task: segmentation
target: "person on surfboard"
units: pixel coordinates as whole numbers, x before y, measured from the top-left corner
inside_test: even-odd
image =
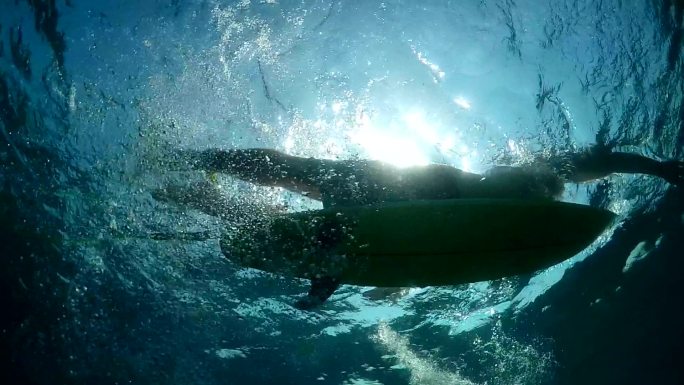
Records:
[[[419,200],[484,198],[489,199],[557,199],[562,195],[565,183],[582,183],[602,178],[614,173],[628,173],[645,174],[659,177],[674,185],[681,185],[684,180],[684,161],[659,161],[636,154],[612,151],[604,146],[597,145],[582,151],[540,161],[528,166],[496,166],[482,174],[470,173],[451,166],[435,164],[402,168],[378,161],[366,160],[333,160],[298,157],[270,149],[209,149],[200,151],[184,150],[176,152],[173,162],[197,170],[227,174],[255,184],[283,188],[322,202],[323,208],[375,204],[389,202]],[[156,199],[188,205],[212,215],[221,217],[226,208],[217,205],[217,195],[211,192],[211,185],[207,183],[201,191],[161,189],[153,193]],[[309,294],[294,305],[300,309],[311,309],[321,304],[330,297],[339,285],[334,276],[313,277]]]

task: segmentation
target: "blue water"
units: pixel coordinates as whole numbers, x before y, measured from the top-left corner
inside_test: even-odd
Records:
[[[327,1],[317,0],[169,1],[1,0],[0,5],[0,177],[2,340],[2,384],[672,384],[684,384],[684,374],[675,358],[682,355],[683,192],[647,176],[616,175],[598,183],[568,187],[564,200],[610,209],[618,214],[619,221],[583,253],[557,266],[530,276],[452,287],[412,289],[392,297],[370,300],[367,288],[344,286],[319,310],[304,313],[290,306],[307,288],[306,282],[239,268],[221,256],[217,240],[222,224],[215,218],[153,200],[149,192],[162,186],[203,180],[199,173],[171,171],[163,163],[168,148],[274,148],[296,155],[334,159],[371,158],[402,166],[438,162],[478,173],[493,165],[524,163],[536,155],[558,153],[600,142],[618,149],[663,159],[684,157],[684,68],[681,61],[682,3],[678,1]],[[252,186],[218,174],[209,178],[237,203],[294,211],[320,207],[317,202],[279,190]],[[151,239],[150,234],[187,234],[206,234],[203,241]]]

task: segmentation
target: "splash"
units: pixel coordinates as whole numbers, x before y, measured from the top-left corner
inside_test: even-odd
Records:
[[[411,374],[410,380],[410,384],[431,385],[474,385],[476,384],[462,377],[459,373],[446,371],[438,367],[433,361],[428,358],[421,357],[410,348],[407,339],[391,329],[387,323],[383,322],[379,324],[377,332],[373,338],[388,350],[393,353],[399,364],[407,368]]]
[[[528,385],[548,383],[553,371],[557,364],[551,353],[538,347],[545,344],[538,340],[527,343],[521,341],[505,331],[499,320],[493,325],[491,337],[485,338],[476,336],[472,342],[472,350],[469,351],[486,370],[487,385],[511,385],[524,384]]]

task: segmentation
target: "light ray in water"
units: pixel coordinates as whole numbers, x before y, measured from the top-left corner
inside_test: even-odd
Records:
[[[426,358],[421,357],[417,354],[409,347],[408,340],[390,328],[386,322],[381,322],[378,327],[377,333],[374,337],[375,340],[392,353],[400,365],[406,368],[411,373],[410,384],[431,385],[474,385],[476,384],[462,377],[456,372],[450,372],[439,368],[433,362]]]

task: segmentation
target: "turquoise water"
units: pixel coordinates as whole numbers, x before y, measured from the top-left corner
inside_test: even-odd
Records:
[[[572,259],[536,275],[453,287],[411,289],[394,296],[371,300],[368,288],[343,286],[320,310],[304,313],[290,306],[308,288],[305,282],[240,268],[222,257],[217,240],[224,225],[217,218],[155,201],[149,193],[159,187],[210,180],[238,205],[292,211],[321,207],[318,202],[277,189],[257,187],[223,176],[171,170],[163,163],[168,149],[271,147],[295,155],[334,159],[375,159],[401,166],[442,162],[475,173],[494,165],[523,163],[536,155],[568,151],[599,142],[660,159],[682,157],[684,148],[681,47],[681,4],[668,1],[284,1],[3,1],[0,5],[0,165],[4,307],[9,310],[2,328],[4,383],[59,384],[599,384],[681,384],[682,374],[672,360],[682,351],[681,308],[682,192],[646,176],[616,175],[598,183],[568,187],[563,199],[610,209],[621,219],[592,246]],[[203,240],[182,240],[184,233],[201,234]]]

